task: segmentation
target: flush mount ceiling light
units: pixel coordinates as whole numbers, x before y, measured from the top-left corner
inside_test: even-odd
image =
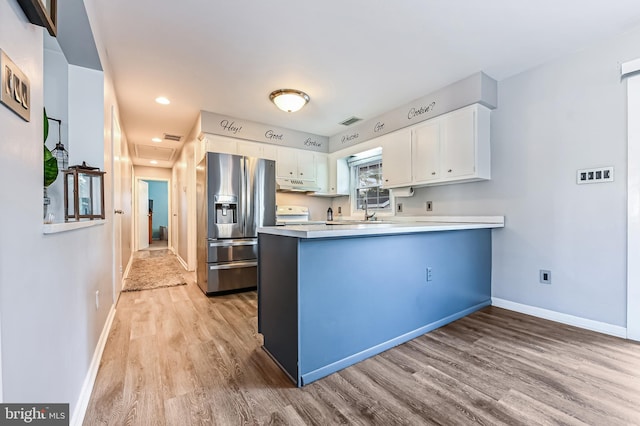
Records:
[[[163,105],[167,105],[171,103],[170,102],[168,98],[161,96],[162,97],[158,97],[154,100],[158,103]]]
[[[311,98],[305,93],[301,91],[293,89],[280,89],[273,92],[269,95],[270,100],[280,109],[286,112],[295,112],[301,109]]]
[[[150,160],[150,164],[154,164],[154,165],[158,164],[158,161],[154,160]]]
[[[162,139],[158,137],[155,137],[151,139],[152,141],[153,142],[158,143],[162,142]]]

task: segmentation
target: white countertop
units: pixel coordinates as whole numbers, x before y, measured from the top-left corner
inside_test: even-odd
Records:
[[[381,223],[372,222],[368,223],[325,224],[264,227],[258,229],[259,233],[300,238],[327,238],[376,235],[386,235],[456,230],[499,228],[504,227],[504,216],[498,216],[434,217],[434,216],[414,218],[410,221],[402,220],[386,220]]]

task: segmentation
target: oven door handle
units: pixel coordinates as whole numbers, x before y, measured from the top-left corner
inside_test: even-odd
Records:
[[[257,261],[249,261],[247,262],[237,262],[226,264],[211,265],[209,266],[209,270],[223,270],[241,268],[252,267],[257,266]]]

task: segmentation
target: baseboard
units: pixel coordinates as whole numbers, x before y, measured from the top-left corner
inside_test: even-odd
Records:
[[[75,408],[70,421],[70,426],[81,426],[83,422],[95,382],[101,359],[116,312],[115,305],[112,305],[96,347],[86,376]]]
[[[133,261],[133,257],[132,254],[129,258],[127,265],[123,274],[123,282],[121,283],[122,287],[124,284],[124,280],[128,275],[130,271]]]
[[[623,338],[627,338],[627,331],[625,327],[618,326],[558,312],[550,310],[493,297],[492,300],[492,305],[501,308],[541,318],[573,326],[614,336]]]
[[[176,256],[179,262],[187,272],[189,269],[187,262],[176,252],[172,249],[172,250]]]

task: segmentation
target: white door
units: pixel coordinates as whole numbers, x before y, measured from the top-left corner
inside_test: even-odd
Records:
[[[138,206],[137,211],[138,215],[138,250],[142,250],[149,247],[149,210],[148,187],[148,183],[139,179],[138,183],[137,194]]]
[[[112,150],[112,154],[111,158],[112,164],[112,204],[114,209],[113,224],[113,278],[113,302],[115,303],[118,294],[121,289],[123,281],[122,244],[122,230],[123,198],[121,182],[122,182],[121,145],[121,130],[115,112],[113,105],[111,111],[112,120],[111,124]]]

